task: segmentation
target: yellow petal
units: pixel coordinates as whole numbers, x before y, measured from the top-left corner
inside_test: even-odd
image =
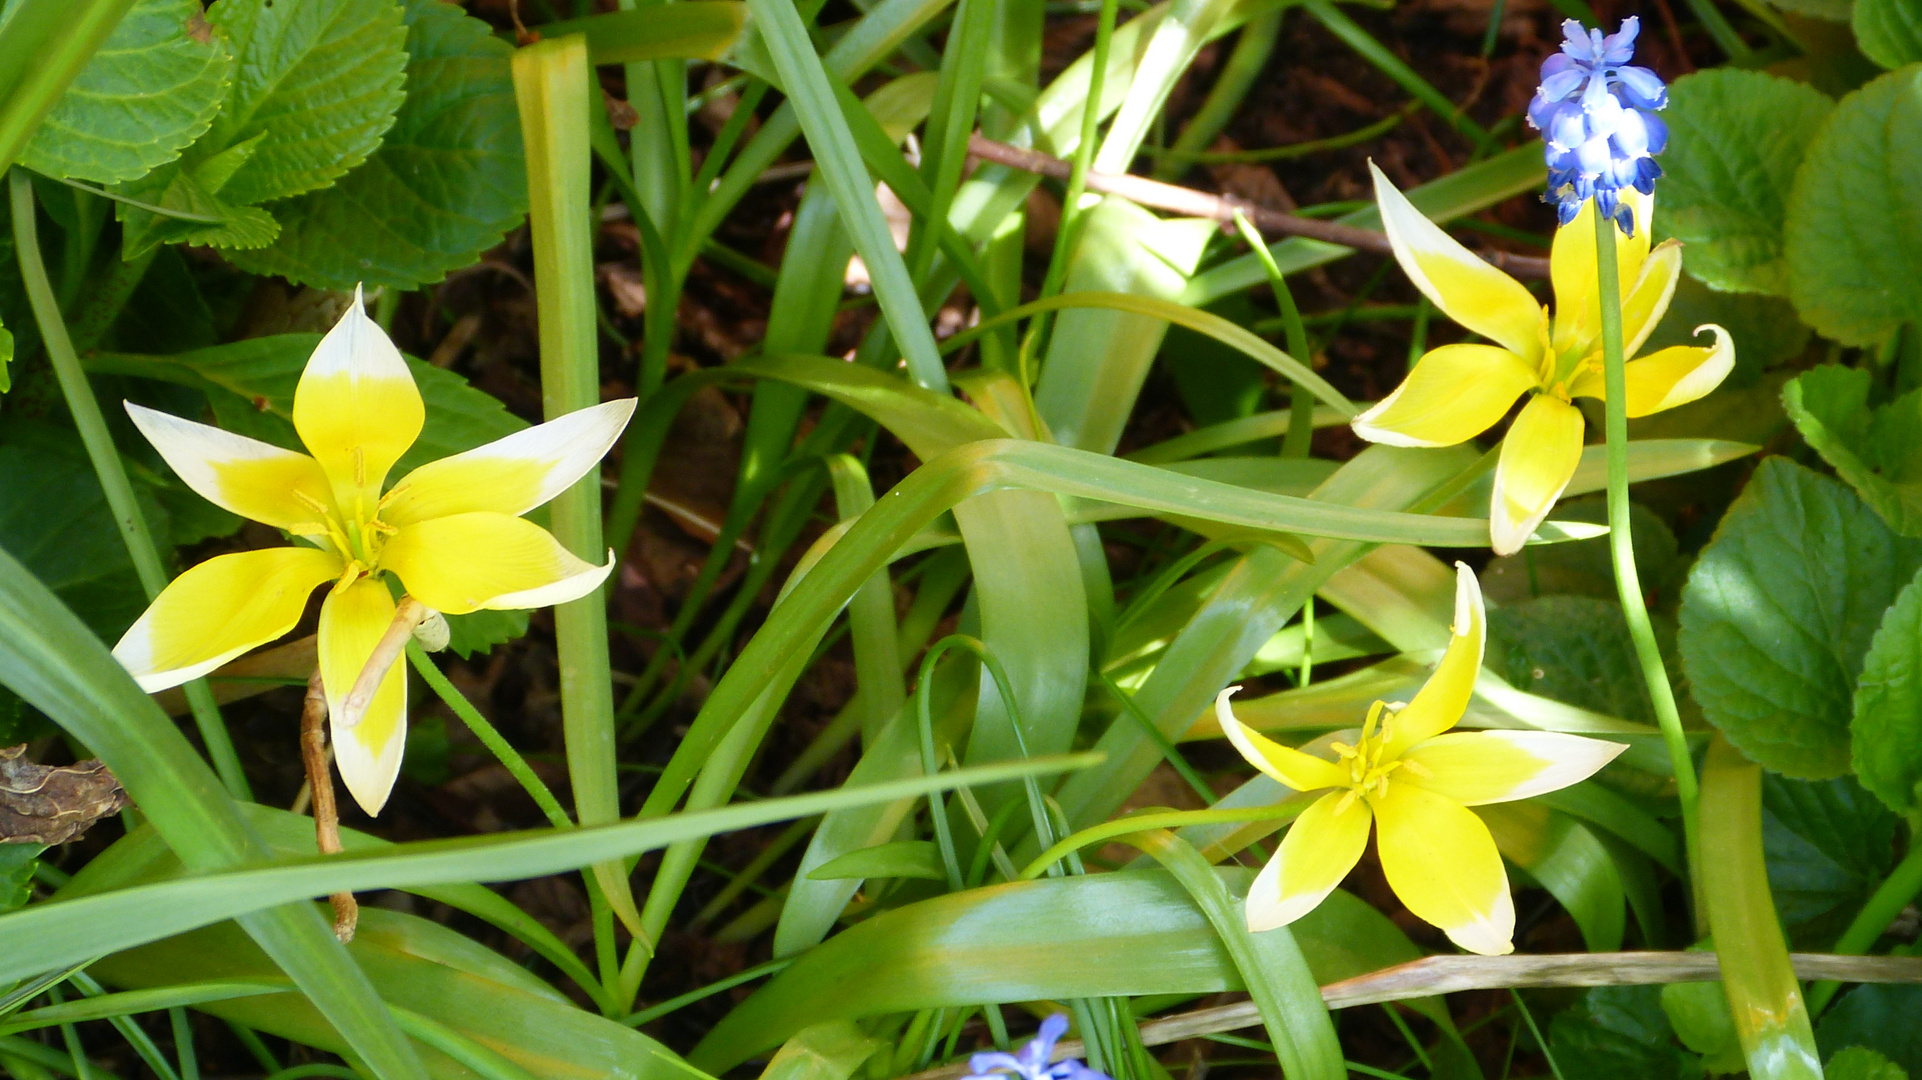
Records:
[[[1520,549],[1548,513],[1572,477],[1582,455],[1584,420],[1575,406],[1546,394],[1537,394],[1520,412],[1505,438],[1493,483],[1490,512],[1491,544],[1497,555],[1509,555]]]
[[[1248,930],[1258,932],[1289,924],[1316,908],[1356,865],[1365,848],[1373,816],[1366,802],[1346,792],[1333,792],[1314,802],[1292,825],[1274,857],[1269,860],[1252,885],[1245,904]]]
[[[1410,748],[1456,725],[1470,701],[1481,666],[1486,634],[1485,606],[1477,578],[1464,563],[1456,562],[1457,582],[1451,640],[1433,674],[1407,705],[1387,721],[1389,736],[1384,746],[1384,760],[1395,760]]]
[[[1422,742],[1403,755],[1407,770],[1395,774],[1394,781],[1412,784],[1466,806],[1512,801],[1558,790],[1588,778],[1628,747],[1623,744],[1553,732],[1507,731],[1451,732]]]
[[[1412,914],[1443,930],[1460,948],[1483,955],[1503,955],[1513,951],[1514,909],[1501,858],[1486,824],[1459,803],[1408,783],[1391,781],[1386,795],[1371,798],[1377,822],[1379,854],[1386,881]]]
[[[1371,441],[1406,447],[1430,447],[1456,445],[1486,431],[1506,413],[1518,396],[1539,384],[1535,370],[1509,350],[1478,344],[1454,344],[1434,349],[1423,356],[1399,387],[1379,403],[1355,418],[1351,425],[1358,435]]]
[[[1552,346],[1559,355],[1578,345],[1586,346],[1599,338],[1600,330],[1593,200],[1588,200],[1572,223],[1557,230],[1551,252],[1551,279],[1555,300]],[[1636,234],[1631,238],[1615,233],[1619,281],[1625,298],[1643,275],[1644,262],[1650,249],[1650,226],[1654,199],[1629,189],[1621,198],[1635,210]]]
[[[1716,341],[1712,347],[1674,346],[1628,362],[1624,368],[1627,396],[1626,412],[1629,417],[1641,417],[1694,401],[1714,390],[1732,370],[1735,358],[1733,342],[1725,330],[1713,323],[1695,328],[1695,333],[1710,332]],[[1584,375],[1571,389],[1577,394],[1604,399],[1602,373],[1592,372]]]
[[[550,500],[596,466],[629,421],[637,402],[630,397],[577,411],[469,451],[418,467],[397,483],[388,494],[381,515],[383,521],[398,527],[448,515],[482,511],[519,516]]]
[[[126,401],[125,407],[132,421],[184,483],[212,503],[246,518],[299,533],[315,533],[325,510],[334,504],[326,474],[312,457]]]
[[[396,605],[386,585],[377,577],[367,577],[330,593],[322,606],[318,635],[318,659],[329,710],[336,765],[346,787],[360,806],[370,815],[378,814],[389,797],[399,770],[406,734],[406,664],[397,663],[387,672],[361,720],[352,727],[343,727],[344,702],[364,666],[393,619]]]
[[[1520,283],[1473,254],[1419,212],[1371,161],[1377,204],[1396,259],[1417,288],[1454,321],[1519,355],[1531,369],[1541,355],[1542,306]]]
[[[195,565],[169,584],[115,646],[114,655],[148,693],[197,678],[254,647],[284,635],[296,625],[315,586],[342,573],[342,561],[332,553],[309,548],[286,547],[221,555]]]
[[[293,422],[302,440],[329,477],[338,507],[351,521],[372,517],[387,472],[415,441],[424,423],[424,405],[406,363],[380,326],[365,314],[358,287],[353,304],[317,347],[301,376],[294,398]]]
[[[451,615],[482,609],[513,609],[542,607],[574,600],[595,590],[613,568],[613,552],[604,566],[592,566],[568,552],[544,529],[523,519],[502,514],[475,512],[431,519],[401,528],[383,547],[379,563],[399,575],[409,594],[431,608]]]
[[[1643,263],[1640,277],[1627,284],[1623,305],[1624,356],[1634,357],[1668,309],[1682,268],[1682,249],[1679,242],[1672,239],[1659,244]]]
[[[1228,699],[1241,687],[1232,686],[1221,691],[1216,700],[1216,714],[1223,731],[1242,756],[1260,771],[1286,786],[1299,791],[1307,791],[1348,784],[1348,771],[1331,762],[1276,743],[1242,724],[1233,714]]]

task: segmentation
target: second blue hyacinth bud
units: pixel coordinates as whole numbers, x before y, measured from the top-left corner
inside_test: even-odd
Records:
[[[1529,123],[1544,135],[1549,173],[1547,200],[1556,203],[1560,223],[1570,224],[1588,199],[1595,198],[1600,212],[1614,220],[1625,233],[1633,236],[1634,214],[1618,200],[1620,191],[1628,187],[1650,195],[1662,169],[1652,158],[1666,147],[1667,126],[1655,113],[1667,106],[1667,89],[1660,77],[1647,68],[1630,65],[1640,20],[1630,16],[1612,36],[1584,27],[1573,19],[1563,22],[1565,41],[1542,65],[1540,86],[1528,109]]]

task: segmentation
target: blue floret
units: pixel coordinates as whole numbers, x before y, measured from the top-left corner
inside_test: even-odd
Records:
[[[1652,157],[1666,149],[1667,126],[1655,113],[1667,106],[1667,87],[1652,70],[1630,64],[1640,19],[1630,16],[1615,34],[1604,37],[1599,30],[1585,29],[1575,20],[1564,21],[1564,44],[1542,64],[1540,86],[1528,109],[1529,124],[1543,133],[1549,174],[1547,200],[1556,203],[1561,224],[1570,224],[1588,199],[1595,198],[1599,210],[1632,237],[1635,225],[1631,211],[1619,201],[1619,191],[1628,187],[1650,195],[1662,171]]]

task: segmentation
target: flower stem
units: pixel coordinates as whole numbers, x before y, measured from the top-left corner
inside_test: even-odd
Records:
[[[169,582],[162,561],[110,432],[71,341],[40,252],[34,194],[27,171],[15,167],[11,172],[11,210],[15,243],[24,286],[51,364],[130,558],[149,601],[157,597]],[[252,801],[251,791],[209,687],[203,678],[186,683],[185,694],[210,759],[228,792],[238,800]]]
[[[1626,384],[1619,270],[1616,254],[1616,224],[1594,207],[1597,265],[1605,372],[1605,430],[1607,457],[1607,505],[1610,527],[1609,544],[1624,617],[1675,774],[1693,890],[1696,927],[1699,935],[1706,914],[1700,894],[1699,783],[1674,696],[1649,618],[1633,552],[1628,489],[1627,450]]]

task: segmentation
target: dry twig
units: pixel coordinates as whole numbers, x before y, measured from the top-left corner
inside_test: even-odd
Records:
[[[301,716],[301,749],[310,783],[318,849],[323,854],[341,853],[338,811],[326,747],[327,702],[319,671],[317,667],[309,679]],[[350,891],[330,895],[335,914],[335,934],[343,943],[351,941],[357,928],[358,904]]]
[[[1435,955],[1320,987],[1323,1000],[1331,1008],[1345,1008],[1475,989],[1584,987],[1713,981],[1720,977],[1718,957],[1710,952],[1643,952],[1487,956]],[[1790,956],[1798,978],[1860,983],[1922,983],[1922,957],[1859,956],[1796,953]],[[1143,1023],[1140,1032],[1144,1046],[1164,1045],[1199,1036],[1261,1025],[1261,1014],[1252,1000],[1185,1013]],[[915,1073],[904,1080],[951,1080],[969,1073],[965,1062]],[[1054,1049],[1053,1060],[1086,1056],[1081,1041],[1062,1041]]]

